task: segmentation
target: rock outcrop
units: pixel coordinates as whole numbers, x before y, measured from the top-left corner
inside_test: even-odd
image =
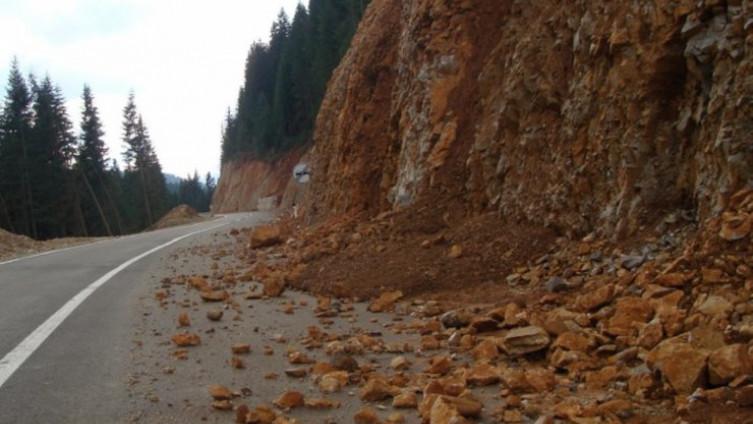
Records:
[[[670,211],[682,209],[701,221],[722,211],[726,197],[753,179],[749,135],[753,125],[753,1],[574,1],[566,7],[554,0],[536,2],[411,0],[373,0],[350,49],[331,80],[318,118],[313,153],[313,181],[306,203],[314,218],[340,212],[367,211],[373,215],[386,210],[428,202],[454,201],[471,211],[495,210],[508,219],[541,223],[567,234],[586,234],[597,229],[602,234],[625,236],[662,219]]]
[[[243,159],[229,162],[223,165],[220,179],[212,200],[212,212],[217,213],[226,213],[257,210],[265,203],[271,203],[262,199],[274,198],[272,208],[287,202],[288,206],[296,201],[297,192],[301,188],[292,180],[293,170],[305,153],[305,147],[290,152],[274,160],[265,160]]]

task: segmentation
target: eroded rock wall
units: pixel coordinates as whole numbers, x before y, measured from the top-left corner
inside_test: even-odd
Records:
[[[293,192],[297,186],[291,182],[294,167],[301,159],[305,152],[304,148],[292,151],[273,161],[265,161],[249,159],[232,161],[223,165],[219,182],[212,199],[212,212],[217,213],[225,213],[240,212],[256,210],[259,206],[259,200],[274,196],[278,199],[274,203],[279,204],[288,191]]]
[[[333,76],[319,116],[312,155],[313,179],[306,205],[314,217],[336,212],[377,212],[424,202],[458,201],[470,211],[494,209],[506,218],[548,225],[567,233],[583,234],[596,229],[605,234],[628,235],[680,208],[702,219],[720,212],[726,196],[752,180],[753,80],[753,2],[709,0],[582,1],[428,0],[373,0],[350,49]]]

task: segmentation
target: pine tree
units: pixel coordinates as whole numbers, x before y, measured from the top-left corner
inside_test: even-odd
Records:
[[[18,62],[15,58],[12,62],[0,124],[0,199],[4,222],[9,230],[32,236],[36,236],[36,222],[32,213],[34,203],[29,178],[29,170],[30,166],[27,145],[32,126],[31,93],[19,69]]]
[[[82,117],[80,125],[80,146],[76,160],[76,168],[80,183],[81,191],[89,195],[82,197],[82,207],[89,235],[113,235],[117,229],[118,234],[123,233],[116,204],[111,193],[113,185],[107,172],[107,154],[108,150],[103,139],[104,133],[98,110],[94,103],[94,99],[90,87],[85,84],[82,96],[83,104]]]

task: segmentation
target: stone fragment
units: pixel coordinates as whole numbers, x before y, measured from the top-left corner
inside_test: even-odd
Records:
[[[404,370],[410,367],[410,361],[404,356],[398,356],[394,358],[393,358],[390,363],[390,367],[396,370]]]
[[[276,406],[284,410],[288,410],[304,406],[305,403],[303,394],[299,392],[295,391],[288,391],[279,396],[274,402],[275,406]]]
[[[473,350],[472,353],[473,357],[477,360],[483,360],[490,361],[498,358],[499,354],[499,348],[497,342],[490,338],[486,338],[479,342]]]
[[[665,274],[662,274],[657,277],[654,282],[656,284],[667,287],[682,287],[686,285],[690,281],[691,281],[694,275],[693,273],[669,273]]]
[[[220,302],[224,301],[229,298],[229,293],[224,290],[210,290],[208,291],[204,291],[200,292],[200,296],[204,301],[209,302]]]
[[[434,374],[444,375],[451,369],[452,365],[452,359],[448,356],[444,355],[441,355],[430,358],[429,362],[429,366],[426,371],[427,373]]]
[[[664,340],[648,353],[646,360],[649,367],[654,370],[658,370],[677,393],[682,394],[690,394],[703,383],[706,372],[707,353],[678,338]]]
[[[545,284],[546,291],[553,293],[557,293],[566,291],[570,287],[567,281],[560,277],[557,276],[549,278]]]
[[[654,310],[649,300],[637,297],[623,297],[617,300],[615,308],[615,313],[609,320],[607,326],[607,332],[612,335],[617,336],[625,336],[637,333],[638,324],[643,324],[649,321],[653,316]]]
[[[445,313],[440,316],[440,321],[445,328],[462,328],[468,326],[473,318],[471,314],[464,310],[453,310]]]
[[[478,317],[473,319],[470,325],[475,330],[480,333],[494,331],[498,329],[498,322],[490,317]]]
[[[470,384],[478,386],[486,386],[494,384],[500,381],[500,372],[494,367],[487,363],[479,363],[470,369],[466,377]]]
[[[340,407],[340,403],[329,399],[318,398],[316,399],[305,399],[305,405],[307,408],[320,410],[325,409],[332,409]]]
[[[223,311],[219,309],[213,309],[208,311],[207,310],[206,317],[211,321],[218,321],[222,319],[223,315]]]
[[[251,352],[251,348],[249,344],[246,344],[241,343],[237,344],[234,344],[231,348],[232,353],[237,355],[248,354]]]
[[[201,339],[197,334],[193,333],[180,333],[172,337],[172,340],[177,346],[182,347],[196,346],[201,344]]]
[[[726,212],[722,214],[722,223],[719,235],[721,238],[727,241],[735,241],[740,240],[746,237],[750,234],[752,224],[750,215],[743,213],[737,214]]]
[[[378,424],[381,422],[375,410],[371,408],[367,407],[362,407],[354,416],[354,424]]]
[[[210,396],[215,400],[228,400],[232,398],[232,391],[226,387],[221,385],[209,385],[208,389]]]
[[[232,403],[228,400],[217,400],[212,402],[212,408],[217,409],[215,410],[229,411],[233,409],[233,407]]]
[[[517,328],[512,330],[505,335],[503,339],[502,346],[507,353],[512,356],[519,356],[545,349],[550,344],[550,339],[548,335],[542,328],[535,326],[527,326],[529,327]]]
[[[308,373],[308,370],[304,368],[289,368],[284,371],[287,376],[294,378],[301,378],[305,377]]]
[[[723,297],[714,295],[715,296],[710,296],[697,308],[700,312],[708,316],[714,317],[719,316],[725,316],[731,312],[734,308],[731,302],[730,302]]]
[[[452,259],[456,259],[460,258],[463,254],[463,250],[462,246],[458,244],[453,244],[455,245],[452,245],[448,253],[448,257]]]
[[[393,398],[392,406],[395,408],[416,408],[418,404],[417,396],[415,392],[407,390],[406,389]]]
[[[614,285],[608,284],[593,291],[589,291],[584,293],[579,297],[577,303],[581,311],[592,311],[610,302],[614,295]]]
[[[360,389],[359,396],[361,400],[373,402],[380,401],[398,395],[401,391],[380,378],[372,378]]]
[[[254,249],[272,246],[282,242],[281,233],[281,228],[277,225],[265,225],[256,227],[252,232],[250,238],[250,247]]]
[[[392,291],[382,292],[378,298],[376,299],[369,305],[368,310],[375,313],[384,312],[390,310],[394,305],[397,301],[403,297],[402,291]]]
[[[178,323],[180,327],[189,327],[191,324],[190,318],[186,312],[182,312],[181,314],[180,312],[178,319]]]
[[[747,346],[743,344],[733,344],[722,347],[711,353],[708,361],[709,379],[709,383],[713,385],[722,385],[730,382],[739,376],[747,374],[753,374],[753,358],[750,357]]]

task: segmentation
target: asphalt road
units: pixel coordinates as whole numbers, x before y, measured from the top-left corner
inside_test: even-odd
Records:
[[[161,261],[177,249],[201,240],[208,240],[219,232],[226,233],[230,228],[250,226],[270,218],[263,214],[238,214],[192,225],[167,229],[114,239],[8,263],[0,264],[0,423],[90,423],[120,422],[126,413],[128,392],[124,382],[127,377],[131,344],[130,332],[138,297],[144,295],[149,273],[159,268]],[[151,250],[189,234],[191,235],[129,264],[128,262]]]

